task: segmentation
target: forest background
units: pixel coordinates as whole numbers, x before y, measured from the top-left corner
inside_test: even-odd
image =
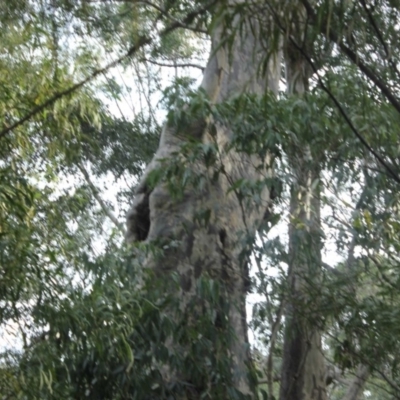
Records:
[[[396,0],[270,0],[238,1],[168,0],[164,1],[98,0],[13,0],[0,2],[0,336],[0,395],[2,399],[274,399],[400,399],[400,383],[399,154],[400,103],[399,40],[400,2]]]

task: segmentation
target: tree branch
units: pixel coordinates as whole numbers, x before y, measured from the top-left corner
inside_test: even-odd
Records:
[[[189,26],[183,22],[178,20],[174,18],[166,11],[162,7],[157,5],[150,1],[146,0],[84,0],[88,3],[106,3],[106,2],[110,3],[114,2],[121,3],[131,3],[137,5],[143,4],[151,7],[160,12],[160,14],[164,16],[168,19],[175,23],[179,24],[178,28],[179,27],[190,30],[194,32],[202,33],[204,34],[208,34],[208,31],[195,27]]]
[[[176,63],[174,64],[164,63],[152,60],[145,58],[143,58],[138,61],[144,61],[158,66],[165,67],[169,67],[173,68],[178,67],[184,68],[188,67],[200,69],[203,72],[205,69],[205,67],[198,64],[190,63]]]
[[[359,55],[344,44],[336,33],[330,29],[328,33],[322,29],[320,29],[320,33],[329,38],[333,42],[338,45],[341,50],[376,86],[380,89],[382,93],[400,114],[400,102],[397,98],[380,78],[362,61]],[[315,22],[317,17],[311,4],[306,0],[301,0],[301,2],[304,6],[307,12],[311,19]],[[320,23],[319,26],[329,26],[328,24]]]
[[[299,52],[300,52],[311,67],[321,88],[327,93],[329,98],[331,99],[350,128],[363,145],[379,162],[389,173],[392,178],[398,183],[400,183],[400,178],[394,170],[386,162],[369,144],[356,128],[347,113],[331,91],[327,88],[322,79],[315,64],[302,46],[299,45],[292,35],[288,34],[286,27],[282,25],[279,16],[271,5],[267,1],[267,4],[280,30],[286,34],[287,38]],[[337,39],[336,40],[330,39],[338,44],[341,49],[343,45],[344,50],[348,49],[348,55],[355,63],[368,77],[371,73],[373,77],[370,79],[379,83],[379,79],[365,66],[359,61],[358,56],[345,46]],[[400,113],[400,104],[397,100],[391,93],[389,89],[384,86],[381,90],[385,95],[387,91],[389,102],[392,98],[391,102]],[[307,11],[312,18],[314,15],[314,11],[307,0],[301,0]],[[331,31],[328,36],[334,35]],[[326,35],[323,31],[322,33]]]
[[[348,388],[345,395],[342,400],[358,400],[363,391],[366,382],[370,374],[370,370],[369,367],[363,364],[359,364],[355,377],[351,383]]]
[[[377,36],[385,51],[388,62],[395,72],[399,75],[399,71],[396,64],[395,63],[391,57],[389,48],[382,35],[382,34],[377,25],[371,11],[368,7],[365,1],[366,0],[360,0],[361,3],[369,19],[371,24],[375,31]]]
[[[86,78],[63,91],[57,93],[41,104],[34,108],[23,117],[9,126],[5,127],[0,133],[0,138],[4,137],[8,133],[18,127],[22,125],[36,115],[45,109],[53,104],[58,100],[76,91],[82,87],[96,78],[97,76],[106,72],[113,67],[117,65],[130,56],[136,53],[138,49],[139,49],[145,45],[151,43],[152,40],[148,37],[140,37],[135,45],[130,48],[124,55],[111,62],[102,68],[96,70]]]
[[[89,174],[81,163],[78,163],[77,166],[82,173],[92,192],[95,199],[96,199],[104,213],[112,222],[120,232],[124,235],[125,235],[125,230],[123,226],[118,220],[114,214],[107,206],[101,197],[98,188],[95,186],[90,177]]]
[[[47,108],[60,99],[76,91],[88,83],[94,80],[98,76],[105,73],[110,69],[116,66],[126,59],[134,55],[138,50],[146,45],[151,44],[154,40],[149,36],[141,36],[133,46],[123,55],[99,69],[94,70],[90,75],[81,81],[75,84],[63,91],[56,93],[46,101],[34,108],[23,117],[12,124],[3,128],[0,132],[0,139],[13,130],[22,125],[33,117]],[[181,21],[176,21],[165,27],[160,33],[160,37],[165,36],[183,25],[191,23],[195,17],[208,11],[218,0],[214,0],[199,9],[191,12]]]
[[[322,79],[315,65],[308,54],[299,46],[292,36],[290,36],[289,39],[292,43],[303,55],[313,70],[317,78],[319,84],[322,89],[326,92],[333,102],[343,117],[350,128],[363,145],[378,161],[388,172],[393,179],[398,183],[400,183],[400,178],[397,174],[392,168],[383,158],[380,154],[372,148],[366,140],[357,129],[354,125],[351,119],[347,114],[347,113],[331,91],[327,88]],[[400,114],[400,102],[397,108]]]

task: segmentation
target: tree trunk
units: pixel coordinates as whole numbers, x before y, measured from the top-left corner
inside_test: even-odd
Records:
[[[314,158],[307,143],[300,149],[295,144],[289,152],[289,160],[292,170],[294,183],[291,189],[290,219],[289,232],[289,283],[290,291],[285,320],[285,330],[280,400],[326,400],[325,369],[324,360],[321,348],[321,337],[317,327],[311,320],[312,311],[309,307],[315,307],[314,313],[318,312],[318,299],[310,297],[310,293],[318,284],[321,262],[320,213],[319,186],[318,182],[319,176],[318,162]],[[297,47],[287,38],[288,42],[285,46],[286,80],[289,95],[298,96],[304,95],[308,88],[308,81],[310,74],[310,69],[306,61]],[[293,17],[293,28],[292,37],[303,38],[304,20],[300,14],[297,20]],[[299,40],[302,45],[307,41]],[[319,321],[317,314],[315,320]]]
[[[370,368],[362,364],[357,368],[356,375],[353,380],[349,385],[346,392],[345,397],[344,395],[343,400],[358,400],[363,393],[364,388],[367,380],[370,374]]]
[[[326,400],[325,369],[324,360],[321,348],[321,337],[317,326],[313,324],[311,316],[313,312],[317,312],[318,298],[310,298],[310,294],[318,283],[319,268],[321,264],[320,244],[318,227],[319,223],[319,206],[315,191],[311,194],[311,185],[318,177],[318,173],[308,168],[307,152],[298,158],[299,167],[293,170],[296,174],[296,186],[292,188],[291,201],[291,220],[289,230],[289,277],[290,291],[285,321],[285,332],[280,400]],[[316,307],[315,311],[311,311],[311,307]],[[318,322],[318,314],[314,318]]]
[[[228,127],[220,126],[211,135],[204,121],[194,121],[189,131],[181,132],[167,124],[164,127],[157,153],[145,172],[137,191],[133,206],[128,215],[127,230],[127,241],[143,241],[150,243],[173,241],[173,245],[165,250],[161,258],[148,256],[143,266],[165,276],[172,272],[178,276],[180,281],[179,297],[180,311],[183,315],[193,303],[199,303],[198,314],[189,316],[186,323],[200,329],[195,320],[204,312],[204,303],[198,290],[198,283],[204,277],[212,279],[224,288],[219,301],[227,305],[227,315],[216,314],[215,325],[226,336],[234,336],[236,340],[228,341],[227,355],[231,361],[231,378],[225,385],[235,388],[239,396],[252,397],[252,389],[248,377],[249,352],[245,306],[246,287],[248,278],[242,255],[246,247],[246,240],[254,235],[270,202],[269,190],[265,184],[260,194],[261,202],[257,202],[252,198],[242,198],[229,189],[239,178],[251,182],[264,181],[271,173],[269,155],[264,160],[255,155],[247,155],[228,148],[233,133]],[[257,29],[250,29],[248,25],[240,37],[236,34],[232,47],[220,46],[223,35],[229,34],[220,26],[214,33],[212,39],[212,51],[201,86],[213,103],[222,102],[245,91],[262,96],[268,88],[277,93],[280,71],[280,59],[271,62],[267,77],[262,79],[258,77]],[[185,166],[203,178],[201,187],[187,186],[181,196],[172,196],[165,181],[151,187],[147,181],[156,168],[165,168],[179,156],[181,146],[185,145],[185,137],[197,139],[201,143],[212,143],[218,147],[218,157],[214,165],[208,168],[199,161]],[[214,383],[210,376],[207,382],[200,384],[195,376],[188,376],[188,371],[178,371],[170,364],[163,367],[163,380],[168,385],[178,381],[190,384],[190,389],[181,390],[180,399],[194,399],[207,392]],[[210,337],[210,344],[205,359],[218,351],[216,342]],[[221,399],[235,398],[227,392],[219,395]],[[169,348],[179,348],[172,338]],[[198,215],[207,215],[203,224]],[[220,319],[228,319],[228,324],[222,324]],[[236,16],[233,27],[239,22]],[[198,331],[199,337],[206,333]],[[175,315],[171,309],[171,318]]]

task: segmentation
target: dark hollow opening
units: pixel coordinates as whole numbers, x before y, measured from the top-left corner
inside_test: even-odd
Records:
[[[150,228],[150,218],[149,197],[149,193],[144,199],[137,207],[136,232],[138,241],[146,241]]]

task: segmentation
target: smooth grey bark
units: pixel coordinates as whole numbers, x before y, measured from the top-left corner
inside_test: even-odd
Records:
[[[208,121],[194,122],[189,132],[180,132],[165,123],[157,153],[143,176],[127,220],[127,240],[131,242],[140,241],[151,243],[163,240],[174,240],[174,249],[165,251],[161,260],[148,255],[142,268],[150,268],[158,274],[173,272],[179,274],[181,285],[179,297],[181,311],[197,296],[195,289],[197,280],[204,276],[208,276],[221,282],[227,289],[230,325],[236,339],[229,350],[232,360],[232,383],[243,395],[252,397],[252,390],[247,376],[249,359],[245,302],[247,280],[246,267],[241,259],[241,253],[245,250],[244,237],[254,235],[270,202],[269,190],[266,185],[260,194],[261,201],[257,202],[252,198],[240,199],[230,188],[235,181],[243,179],[253,182],[263,181],[272,175],[269,155],[264,160],[255,155],[247,155],[228,148],[233,133],[228,127],[218,126],[216,133],[210,134],[207,129]],[[220,46],[222,36],[228,33],[220,25],[212,36],[212,53],[204,73],[202,86],[213,103],[218,103],[245,92],[261,95],[268,89],[277,92],[280,74],[280,59],[271,60],[267,78],[260,78],[257,73],[259,60],[257,31],[247,26],[241,36],[236,35],[232,47]],[[187,187],[181,197],[173,198],[165,183],[159,183],[152,189],[148,184],[148,176],[153,171],[179,155],[179,149],[185,142],[185,137],[195,138],[204,143],[212,142],[218,146],[219,159],[213,167],[207,168],[200,162],[191,167],[205,177],[213,175],[213,171],[220,170],[217,180],[207,179],[201,188]],[[164,380],[169,383],[177,379],[191,381],[190,376],[186,376],[184,371],[175,371],[169,366],[164,367]],[[208,211],[209,219],[205,226],[196,220],[195,215],[204,210]],[[193,391],[184,398],[197,398]],[[240,17],[235,17],[234,27]],[[210,347],[209,352],[216,351]]]
[[[295,145],[289,153],[289,160],[292,168],[293,180],[291,191],[289,235],[289,284],[290,292],[285,317],[285,328],[280,395],[280,400],[323,400],[327,399],[325,377],[325,368],[321,345],[321,336],[317,326],[311,322],[310,316],[315,313],[315,321],[318,321],[318,298],[310,298],[310,289],[318,285],[321,265],[320,211],[319,188],[319,173],[318,162],[314,160],[309,146],[306,144],[300,149]],[[308,89],[308,82],[311,72],[307,62],[297,48],[290,43],[285,43],[285,54],[286,76],[288,94],[294,96],[303,96]],[[297,18],[293,18],[293,33],[296,38],[303,38],[304,18],[299,11]],[[309,310],[310,306],[314,306],[315,310]]]

